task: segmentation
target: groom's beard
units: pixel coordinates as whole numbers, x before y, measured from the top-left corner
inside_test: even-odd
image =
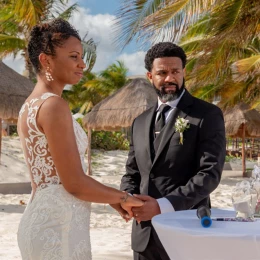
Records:
[[[160,100],[165,103],[171,101],[178,99],[183,91],[183,90],[185,87],[185,82],[183,79],[183,83],[180,89],[176,83],[169,83],[161,86],[160,89],[158,89],[153,85],[154,88]],[[165,88],[169,86],[175,86],[176,88],[175,92],[174,90],[166,92],[165,89]]]

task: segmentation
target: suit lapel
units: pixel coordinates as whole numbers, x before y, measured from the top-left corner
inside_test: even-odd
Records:
[[[148,154],[152,164],[151,147],[151,133],[153,126],[154,119],[156,112],[155,114],[158,105],[156,104],[155,106],[150,109],[150,111],[148,111],[148,116],[147,114],[145,125],[145,143]]]
[[[190,110],[190,106],[191,106],[193,102],[193,98],[186,90],[183,96],[177,106],[172,113],[167,123],[163,129],[163,130],[156,139],[154,143],[155,148],[156,152],[155,158],[153,162],[153,166],[155,164],[158,158],[166,145],[175,132],[175,123],[178,116],[182,118],[186,118]]]

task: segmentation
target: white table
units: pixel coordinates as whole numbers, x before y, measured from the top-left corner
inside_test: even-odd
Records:
[[[260,260],[260,220],[252,222],[213,221],[212,225],[208,228],[202,227],[199,220],[196,215],[196,210],[189,210],[185,211],[180,211],[158,215],[152,219],[152,223],[171,260]],[[234,217],[235,213],[234,211],[215,209],[211,209],[211,218],[230,217]]]

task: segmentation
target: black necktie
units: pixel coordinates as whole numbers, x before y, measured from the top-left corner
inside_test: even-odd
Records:
[[[156,138],[164,126],[165,124],[165,113],[171,108],[170,106],[166,104],[162,104],[159,109],[158,112],[159,113],[157,119],[155,123],[155,136]]]

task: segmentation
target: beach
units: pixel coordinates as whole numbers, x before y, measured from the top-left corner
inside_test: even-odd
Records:
[[[109,206],[102,204],[93,204],[91,216],[91,239],[93,260],[128,260],[132,259],[132,255],[130,243],[131,231],[131,222],[125,223],[118,214]],[[19,222],[23,212],[29,199],[30,194],[0,194],[0,259],[7,260],[21,260],[21,258],[16,239],[16,235]],[[3,137],[0,171],[0,189],[9,183],[25,183],[30,181],[29,176],[22,152],[20,143],[18,137]],[[119,188],[121,178],[125,171],[125,164],[127,157],[127,151],[107,151],[93,150],[92,163],[93,177],[104,184],[112,187]],[[236,170],[223,172],[221,183],[211,195],[211,199],[212,207],[223,208],[232,208],[231,197],[232,190],[236,183],[246,179],[242,177],[242,173],[239,160],[233,163],[236,165]],[[252,168],[255,162],[247,162],[248,166]]]

